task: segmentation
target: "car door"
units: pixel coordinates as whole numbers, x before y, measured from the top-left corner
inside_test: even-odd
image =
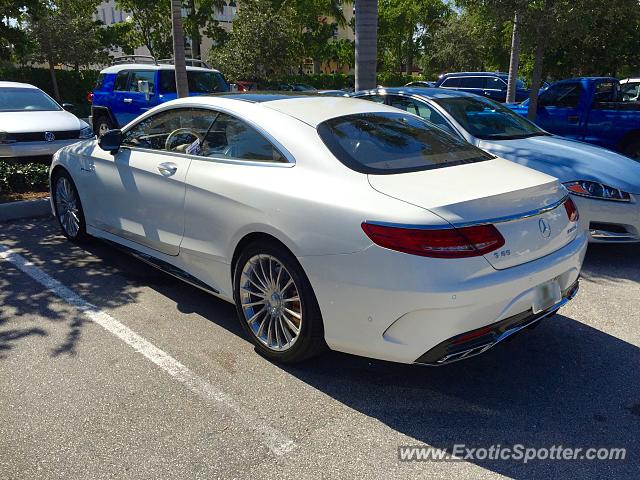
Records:
[[[215,117],[212,111],[188,108],[174,108],[163,111],[144,119],[123,133],[122,147],[114,156],[107,152],[96,155],[90,168],[94,179],[94,225],[100,229],[168,255],[178,255],[184,231],[185,180],[193,154],[197,153],[200,140],[204,138]]]
[[[157,104],[156,82],[157,72],[154,70],[130,70],[128,73],[124,90],[119,90],[116,99],[115,111],[117,120],[120,125],[125,125],[144,113]],[[146,82],[149,88],[148,94],[142,90],[142,82]],[[120,84],[119,88],[123,88]]]
[[[580,107],[580,102],[585,93],[584,87],[580,81],[573,82],[564,82],[553,85],[540,94],[537,114],[536,123],[546,130],[559,135],[578,140],[582,140],[584,135],[584,127],[586,119],[583,116]]]

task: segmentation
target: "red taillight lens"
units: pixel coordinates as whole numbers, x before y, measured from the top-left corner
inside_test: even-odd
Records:
[[[579,219],[579,213],[577,208],[575,204],[572,199],[568,197],[564,204],[565,209],[567,213],[568,217],[571,222],[577,222]]]
[[[462,258],[479,256],[497,249],[505,244],[505,240],[494,225],[484,225],[458,228],[436,229],[424,229],[404,228],[378,225],[364,222],[361,228],[373,242],[380,246],[405,253],[427,257],[444,258]]]
[[[88,102],[88,103],[92,103],[93,99],[93,94],[94,96],[93,92],[88,92],[86,97]]]

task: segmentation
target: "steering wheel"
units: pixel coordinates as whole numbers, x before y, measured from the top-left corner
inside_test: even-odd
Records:
[[[177,151],[177,148],[171,148],[171,144],[174,139],[179,135],[184,134],[189,134],[195,137],[201,145],[204,141],[204,136],[194,130],[189,128],[178,128],[170,133],[167,137],[165,141],[165,150],[170,151]],[[183,145],[177,146],[179,147]]]

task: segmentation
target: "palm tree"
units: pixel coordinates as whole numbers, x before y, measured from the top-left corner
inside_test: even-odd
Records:
[[[356,24],[355,35],[355,91],[376,88],[377,51],[377,23],[378,11],[377,0],[355,0],[355,20]]]
[[[518,76],[519,60],[521,37],[521,31],[520,22],[521,24],[520,12],[516,11],[514,16],[513,27],[512,41],[510,61],[508,83],[506,102],[511,103],[515,102],[516,96],[516,84]]]
[[[185,57],[184,38],[184,34],[182,18],[182,2],[179,0],[171,0],[172,14],[172,22],[173,44],[177,98],[187,97],[189,94]]]

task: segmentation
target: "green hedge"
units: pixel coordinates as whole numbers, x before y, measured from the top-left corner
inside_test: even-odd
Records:
[[[4,161],[0,161],[0,194],[15,193],[21,193],[35,191],[46,191],[48,188],[48,173],[49,167],[43,164],[31,163],[22,164],[18,163],[11,163]]]
[[[92,91],[97,78],[98,72],[91,70],[74,71],[64,70],[56,70],[56,76],[62,102],[74,104],[75,108],[73,112],[80,117],[87,117],[90,112],[90,105],[86,98],[88,92]],[[36,86],[55,98],[51,77],[48,69],[31,67],[17,68],[13,66],[0,66],[0,80],[28,83]]]
[[[281,79],[277,82],[270,83],[302,83],[310,85],[318,89],[336,89],[353,88],[355,84],[355,79],[354,75],[340,74],[315,74],[311,75],[294,75]],[[423,79],[421,77],[413,76],[407,76],[400,73],[390,72],[382,72],[377,75],[377,84],[390,87],[395,86],[401,86],[411,81]]]

